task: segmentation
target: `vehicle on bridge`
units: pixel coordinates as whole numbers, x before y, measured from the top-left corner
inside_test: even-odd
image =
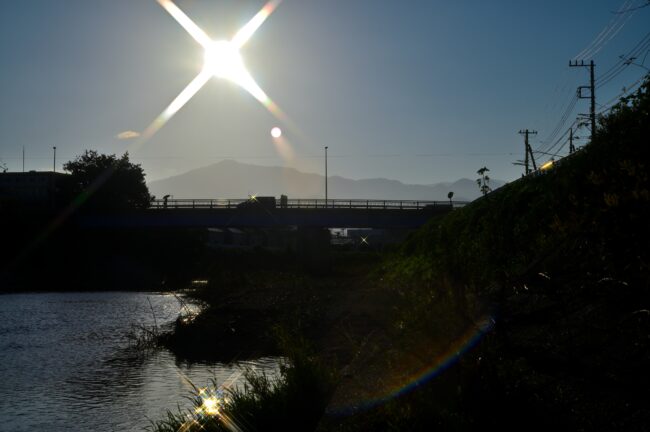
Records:
[[[267,210],[272,210],[276,208],[276,198],[273,196],[262,196],[264,197],[251,196],[248,200],[238,204],[237,209],[254,210],[262,209]]]

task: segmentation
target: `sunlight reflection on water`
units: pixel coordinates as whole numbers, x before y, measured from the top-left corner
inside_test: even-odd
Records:
[[[128,349],[128,335],[132,324],[154,325],[153,308],[158,326],[171,323],[178,315],[181,307],[173,295],[149,293],[102,292],[98,293],[59,293],[13,294],[0,296],[0,404],[0,430],[25,431],[92,430],[96,431],[141,430],[149,425],[149,419],[161,419],[167,409],[192,406],[188,398],[191,388],[188,379],[198,386],[206,386],[213,377],[220,384],[247,365],[263,370],[272,375],[277,371],[277,360],[268,358],[233,366],[218,364],[181,364],[168,352],[160,351],[147,356],[136,355]]]

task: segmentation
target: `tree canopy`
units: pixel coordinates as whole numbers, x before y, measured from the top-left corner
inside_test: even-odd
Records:
[[[86,209],[116,210],[134,208],[145,208],[149,206],[152,199],[145,181],[145,174],[141,166],[130,162],[128,152],[121,156],[101,154],[94,150],[86,150],[83,154],[64,164],[64,169],[70,173],[68,181],[67,192],[71,194],[74,200],[83,204]]]

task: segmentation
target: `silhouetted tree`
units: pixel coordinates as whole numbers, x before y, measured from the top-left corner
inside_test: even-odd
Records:
[[[86,209],[99,209],[103,210],[137,208],[147,208],[153,198],[149,193],[145,180],[145,175],[141,166],[130,162],[128,152],[119,158],[114,155],[101,154],[93,150],[86,150],[83,154],[64,164],[64,169],[71,174],[64,186],[66,194],[78,203],[82,203]]]
[[[488,168],[484,166],[484,167],[478,170],[477,173],[482,177],[476,180],[479,188],[482,194],[485,195],[491,191],[489,184],[490,179],[489,176],[485,173],[490,172]]]

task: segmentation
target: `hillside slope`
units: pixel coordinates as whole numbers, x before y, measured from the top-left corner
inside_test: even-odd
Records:
[[[425,417],[435,424],[472,429],[476,427],[581,430],[644,430],[650,422],[650,337],[650,236],[647,228],[650,217],[650,83],[648,79],[636,95],[623,101],[608,116],[601,118],[597,136],[587,147],[546,171],[512,183],[439,221],[433,221],[410,239],[398,255],[387,262],[382,278],[401,300],[401,337],[417,334],[429,341],[447,337],[450,345],[455,347],[462,332],[473,328],[479,345],[459,360],[444,376],[454,376],[454,395],[443,392],[449,403],[434,405],[431,401],[444,378],[420,389],[419,394],[372,415],[368,422],[386,420],[411,425]]]

